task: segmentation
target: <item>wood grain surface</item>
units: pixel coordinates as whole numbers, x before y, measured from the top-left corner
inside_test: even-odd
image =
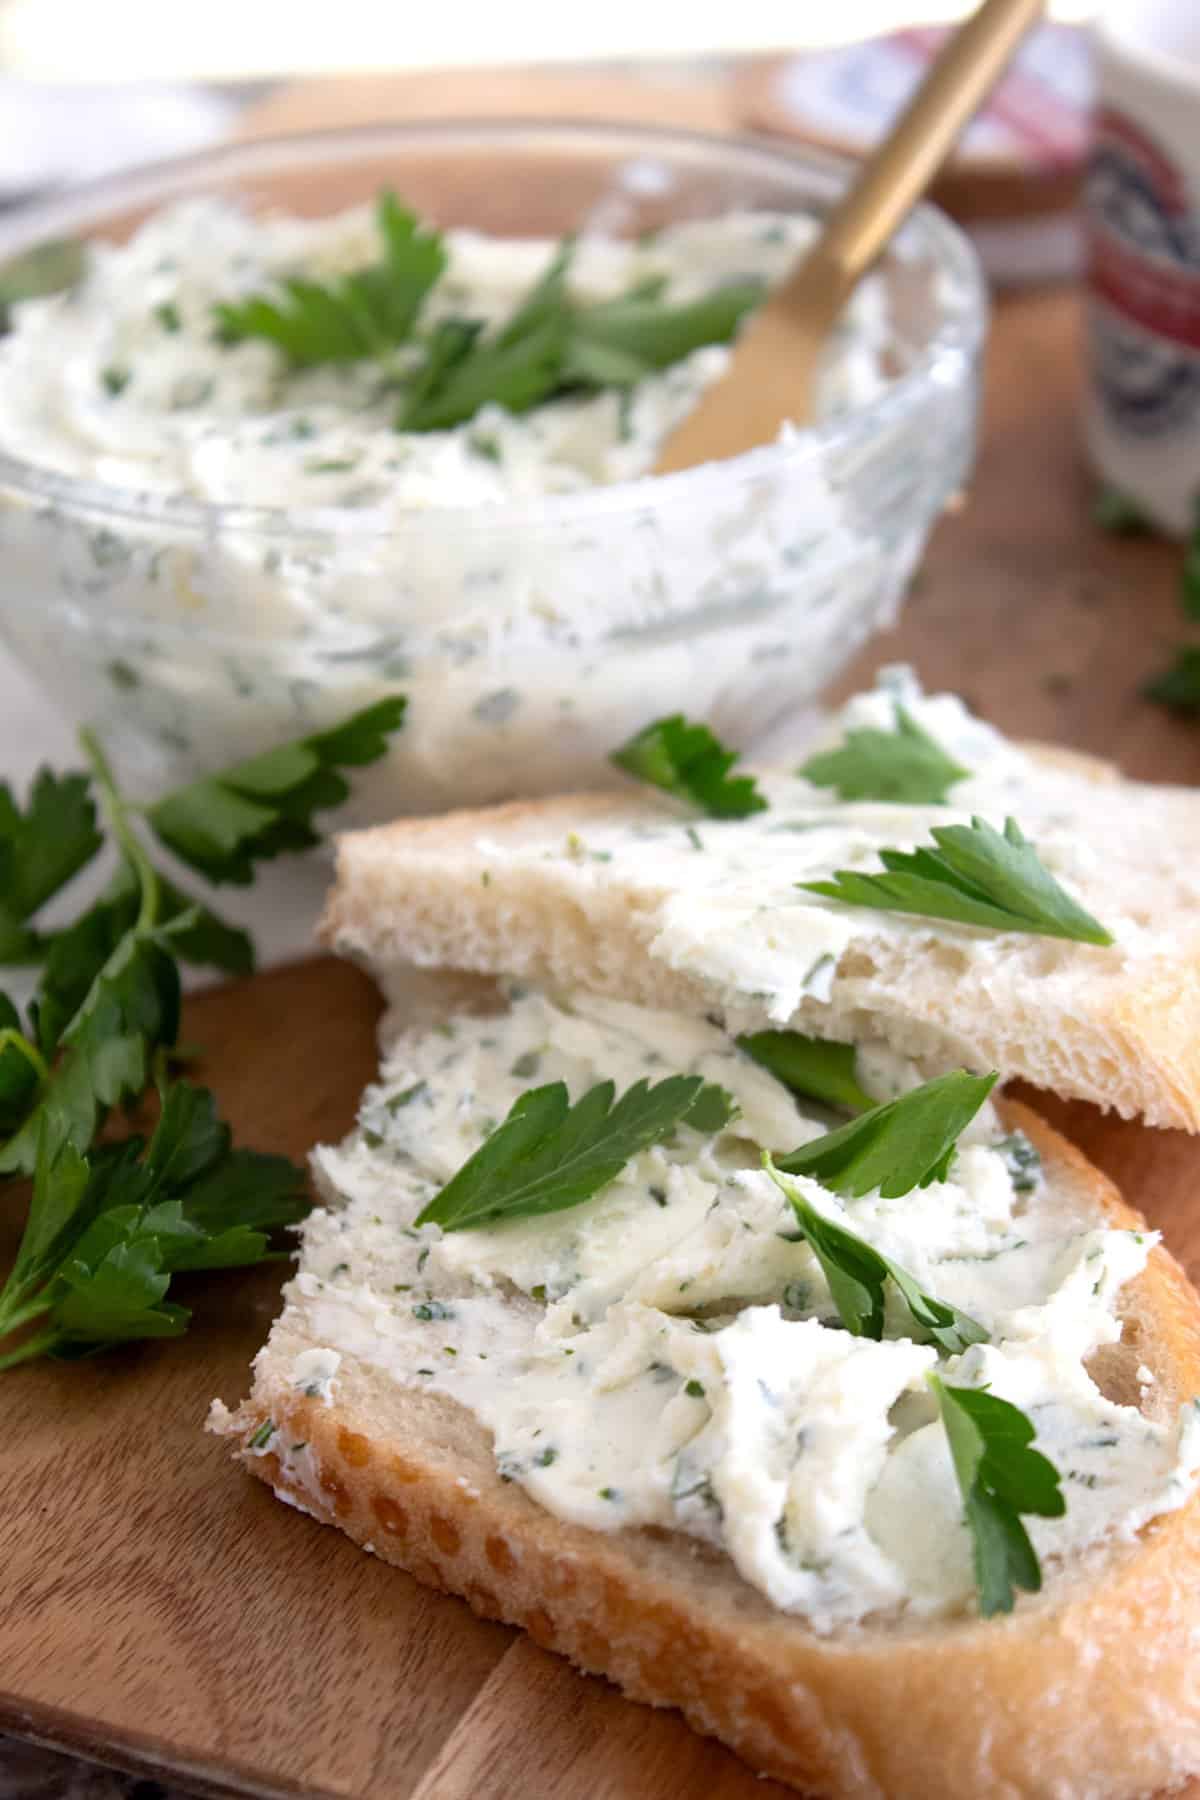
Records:
[[[254,137],[356,124],[455,118],[563,118],[652,124],[712,131],[737,129],[742,121],[733,88],[721,78],[720,64],[704,65],[690,74],[667,67],[632,78],[622,72],[582,68],[461,69],[373,74],[331,80],[318,78],[289,84],[248,111],[241,122],[239,136]]]
[[[755,1780],[732,1756],[692,1735],[677,1717],[633,1706],[520,1638],[356,1551],[347,1540],[278,1504],[200,1430],[210,1396],[238,1399],[276,1307],[280,1269],[191,1281],[195,1327],[181,1343],[143,1347],[67,1370],[37,1365],[1,1377],[5,1428],[0,1435],[0,1726],[131,1766],[171,1770],[202,1792],[402,1800],[506,1800],[517,1793],[566,1800],[770,1800],[785,1790]],[[1181,632],[1174,595],[1177,549],[1104,537],[1087,522],[1088,485],[1077,461],[1075,308],[1069,296],[1050,294],[1005,303],[991,344],[984,451],[967,505],[943,522],[901,626],[861,659],[859,677],[882,658],[912,657],[929,683],[961,687],[981,712],[1011,731],[1079,745],[1119,759],[1132,774],[1169,780],[1200,781],[1200,731],[1147,705],[1137,687]],[[296,1155],[345,1131],[372,1067],[376,998],[355,971],[324,961],[283,969],[190,1002],[184,1036],[205,1046],[204,1069],[243,1140]],[[1089,1108],[1037,1101],[1120,1184],[1195,1273],[1200,1273],[1200,1144],[1105,1119]],[[6,1195],[0,1263],[16,1241],[17,1210]]]

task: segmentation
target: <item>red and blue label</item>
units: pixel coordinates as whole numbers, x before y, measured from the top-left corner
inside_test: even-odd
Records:
[[[1179,171],[1148,133],[1116,110],[1106,108],[1097,114],[1088,174],[1090,324],[1094,370],[1103,406],[1116,426],[1145,438],[1164,438],[1193,425],[1200,412],[1200,217]]]

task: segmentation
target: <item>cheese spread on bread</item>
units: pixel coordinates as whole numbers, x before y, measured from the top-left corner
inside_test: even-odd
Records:
[[[395,1042],[349,1140],[314,1157],[326,1205],[306,1222],[302,1262],[286,1299],[308,1342],[456,1399],[492,1433],[498,1470],[551,1512],[599,1531],[654,1525],[723,1547],[745,1580],[824,1633],[880,1613],[949,1614],[972,1603],[971,1547],[943,1434],[925,1378],[939,1358],[897,1308],[878,1343],[843,1330],[822,1272],[760,1160],[760,1147],[785,1152],[829,1129],[830,1117],[797,1101],[714,1024],[593,997],[563,998],[512,988],[507,1011],[458,1017]],[[921,1284],[980,1321],[991,1340],[940,1364],[950,1381],[989,1389],[1023,1408],[1062,1478],[1066,1515],[1031,1521],[1031,1536],[1047,1569],[1103,1538],[1130,1534],[1192,1493],[1200,1464],[1196,1409],[1156,1418],[1106,1396],[1088,1371],[1093,1353],[1118,1340],[1120,1289],[1143,1268],[1154,1234],[1111,1229],[1073,1193],[1060,1192],[988,1103],[961,1136],[947,1179],[888,1201],[875,1194],[848,1201],[797,1177],[807,1200],[909,1269]],[[526,1088],[561,1078],[575,1099],[599,1078],[629,1083],[684,1071],[722,1084],[738,1102],[739,1114],[715,1135],[680,1126],[670,1140],[637,1154],[602,1193],[561,1214],[450,1233],[414,1219]],[[888,1051],[859,1053],[858,1080],[883,1099],[929,1074]]]
[[[1060,770],[971,715],[956,695],[925,696],[907,669],[884,670],[877,687],[852,699],[839,715],[829,742],[866,727],[893,732],[899,704],[966,772],[941,805],[841,800],[836,792],[780,770],[758,774],[767,809],[732,821],[700,818],[643,787],[646,812],[598,812],[570,834],[526,830],[492,835],[483,819],[471,853],[497,905],[527,877],[549,896],[569,888],[586,906],[610,893],[625,896],[650,961],[700,980],[727,998],[729,1020],[788,1022],[806,1002],[814,1027],[838,976],[871,974],[870,940],[931,948],[957,967],[983,973],[1000,963],[1044,983],[1043,1005],[1085,965],[1098,984],[1118,982],[1129,968],[1171,948],[1174,918],[1200,912],[1200,865],[1175,851],[1179,797],[1171,790],[1083,780],[1076,769]],[[881,873],[880,850],[929,847],[932,828],[969,823],[978,815],[999,831],[1012,815],[1050,873],[1113,934],[1114,945],[1101,947],[842,903],[804,890],[803,883],[829,880],[837,870]]]

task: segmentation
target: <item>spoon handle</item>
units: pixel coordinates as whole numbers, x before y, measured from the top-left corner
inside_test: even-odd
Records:
[[[907,106],[837,206],[828,216],[815,254],[849,291],[877,258],[905,216],[926,189],[968,122],[1000,77],[1024,35],[1044,13],[1045,0],[983,0],[974,14],[952,34]]]

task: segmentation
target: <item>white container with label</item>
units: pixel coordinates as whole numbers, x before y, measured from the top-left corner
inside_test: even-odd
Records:
[[[1193,0],[1119,0],[1107,8],[1095,29],[1096,97],[1087,183],[1088,266],[1086,435],[1090,461],[1103,480],[1132,499],[1147,516],[1175,535],[1191,531],[1200,499],[1200,6]]]

